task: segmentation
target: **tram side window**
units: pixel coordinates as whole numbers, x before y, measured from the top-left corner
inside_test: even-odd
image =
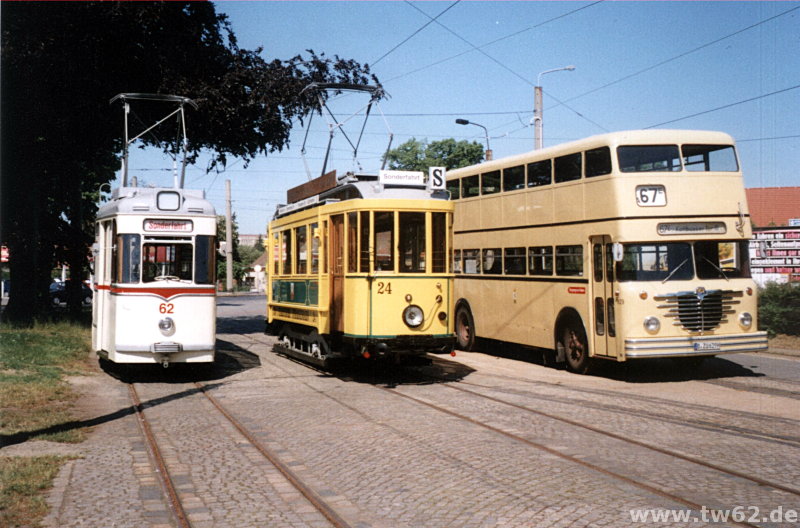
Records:
[[[313,275],[319,273],[319,255],[320,239],[318,229],[318,223],[313,223],[310,225],[311,237],[311,267],[310,271]]]
[[[458,274],[462,273],[461,252],[461,250],[455,250],[453,255],[454,265],[454,273]]]
[[[465,177],[461,179],[461,198],[468,198],[472,197],[479,196],[480,192],[480,188],[479,175]]]
[[[497,193],[500,191],[500,186],[501,180],[500,171],[496,170],[488,173],[481,174],[481,194],[485,195]]]
[[[483,249],[483,274],[501,274],[503,269],[502,256],[502,250],[498,248]]]
[[[370,225],[370,211],[361,211],[360,216],[360,272],[365,273],[369,273],[369,266],[370,256],[369,247]]]
[[[618,162],[621,172],[625,173],[636,172],[672,172],[681,170],[681,163],[679,151],[677,145],[639,145],[637,146],[621,146],[617,148],[617,152]]]
[[[272,258],[273,260],[273,272],[276,276],[280,274],[279,268],[280,258],[280,250],[279,252],[280,244],[280,233],[274,233],[273,236],[272,252],[273,252]]]
[[[447,235],[447,217],[446,213],[433,212],[432,217],[432,273],[445,273],[447,270],[447,249],[446,245]]]
[[[306,274],[307,272],[308,255],[307,250],[307,226],[300,226],[300,227],[295,228],[296,254],[295,269],[296,274]]]
[[[140,235],[136,234],[118,234],[115,250],[116,272],[116,282],[121,283],[138,283],[140,279],[140,264],[141,260],[140,251]]]
[[[457,200],[461,197],[460,194],[460,179],[454,179],[452,180],[448,180],[446,184],[446,188],[449,193],[451,200]]]
[[[426,245],[425,230],[425,213],[411,212],[399,212],[399,231],[400,272],[422,273],[425,272],[425,263],[426,259],[425,250]]]
[[[216,260],[216,237],[207,235],[199,235],[195,237],[195,282],[198,284],[215,284]]]
[[[692,172],[714,171],[725,172],[734,172],[738,171],[738,164],[733,146],[727,145],[682,145],[683,159],[685,170]]]
[[[551,184],[552,180],[552,161],[549,159],[541,161],[528,164],[527,168],[528,170],[528,178],[527,187],[533,187],[547,185]]]
[[[357,272],[358,262],[358,215],[355,211],[348,213],[348,235],[347,239],[348,249],[348,272],[353,273]]]
[[[463,257],[463,269],[465,274],[479,274],[481,271],[480,252],[476,249],[464,249],[462,253]]]
[[[529,273],[532,275],[552,275],[553,271],[553,250],[551,246],[544,246],[540,247],[528,247]]]
[[[394,212],[374,212],[374,224],[375,271],[394,271]]]
[[[555,158],[555,183],[559,183],[577,180],[581,179],[581,171],[582,155],[579,151],[578,153],[571,154]]]
[[[291,230],[287,229],[281,232],[281,274],[288,275],[292,273],[291,267],[292,259],[292,249]]]
[[[511,191],[521,189],[525,187],[525,180],[524,165],[517,166],[503,169],[503,191]]]
[[[585,152],[585,176],[588,178],[611,174],[611,160],[610,149],[607,147],[601,147],[596,149],[590,150]]]
[[[583,247],[579,245],[571,246],[556,246],[556,274],[564,276],[583,276]]]
[[[525,247],[520,247],[518,248],[508,248],[504,249],[504,273],[514,275],[524,275],[526,272],[526,266]]]
[[[160,243],[145,243],[143,247],[143,263],[144,267],[143,282],[151,282],[176,277],[182,280],[192,280],[192,273],[193,253],[191,244],[183,243]]]

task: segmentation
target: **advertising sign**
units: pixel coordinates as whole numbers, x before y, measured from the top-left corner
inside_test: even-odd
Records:
[[[754,230],[754,237],[749,243],[751,272],[755,281],[762,286],[771,281],[783,283],[790,282],[800,282],[800,228],[786,227],[788,228],[767,228]]]

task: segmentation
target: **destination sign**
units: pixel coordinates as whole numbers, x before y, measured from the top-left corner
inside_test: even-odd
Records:
[[[724,222],[681,222],[679,223],[659,223],[657,227],[657,231],[659,235],[715,234],[726,234],[726,227]]]
[[[425,187],[426,185],[424,172],[419,171],[379,170],[379,183],[388,186],[404,186]]]
[[[193,224],[191,220],[176,220],[154,219],[145,219],[144,224],[144,230],[150,232],[192,232],[193,228]]]

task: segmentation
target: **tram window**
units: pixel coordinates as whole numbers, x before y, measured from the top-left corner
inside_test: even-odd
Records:
[[[487,173],[481,175],[481,194],[485,195],[497,193],[500,191],[500,183],[501,178],[499,169],[498,170]]]
[[[434,212],[432,216],[432,273],[445,273],[447,270],[447,250],[446,246],[447,234],[447,218],[446,213]]]
[[[310,225],[311,239],[311,250],[310,273],[315,274],[319,273],[319,253],[320,239],[318,229],[318,223],[313,223]]]
[[[545,246],[541,247],[528,247],[529,273],[532,275],[552,275],[553,271],[553,249],[549,246]]]
[[[450,195],[450,200],[458,200],[460,197],[460,179],[447,180],[446,188]]]
[[[425,262],[426,258],[425,251],[426,244],[425,233],[425,213],[411,212],[399,212],[399,231],[400,272],[404,272],[421,273],[425,272]]]
[[[292,253],[291,230],[287,229],[281,232],[282,243],[281,244],[281,274],[288,275],[292,273],[291,267],[292,259]]]
[[[306,274],[307,272],[308,255],[307,250],[307,226],[300,226],[295,229],[296,255],[295,270],[296,274]]]
[[[273,262],[273,272],[276,276],[280,274],[279,268],[280,258],[280,237],[279,233],[273,233],[273,241],[272,248],[273,256],[272,254]]]
[[[621,172],[627,173],[634,172],[672,172],[681,170],[681,165],[680,156],[677,145],[640,145],[638,146],[621,146],[617,148],[617,153],[618,161]]]
[[[160,243],[146,243],[143,247],[143,282],[151,282],[168,277],[177,277],[182,280],[192,280],[193,253],[191,244],[181,243]]]
[[[585,177],[595,177],[610,174],[611,172],[611,159],[610,150],[607,146],[591,150],[585,152]]]
[[[454,268],[454,273],[458,273],[456,274],[462,273],[461,256],[461,250],[455,250],[453,254]]]
[[[394,212],[376,212],[374,214],[374,236],[375,258],[375,271],[394,271]]]
[[[492,248],[488,249],[484,249],[482,253],[483,269],[483,274],[501,274],[503,269],[502,258],[502,250],[498,248]]]
[[[738,171],[738,164],[733,146],[727,145],[683,145],[682,148],[684,168],[688,171],[695,172],[711,171],[728,172],[734,172]]]
[[[216,237],[207,235],[197,235],[195,238],[195,282],[198,284],[215,284],[216,260]]]
[[[358,215],[355,211],[348,213],[348,235],[347,239],[348,249],[348,272],[354,273],[357,272],[358,260],[358,222],[357,224]]]
[[[461,179],[461,194],[462,198],[468,198],[472,197],[479,196],[480,192],[479,179],[479,175],[465,177]]]
[[[369,265],[370,257],[369,248],[370,226],[370,211],[362,211],[360,214],[360,272],[365,273],[369,273]]]
[[[116,269],[119,274],[116,278],[116,282],[121,283],[138,283],[140,279],[140,264],[141,260],[140,251],[140,235],[136,234],[120,234],[117,238],[117,242],[115,250]]]
[[[528,170],[528,178],[527,187],[533,187],[547,185],[551,184],[552,178],[552,161],[549,159],[541,161],[528,164],[527,168]]]
[[[525,182],[524,165],[517,166],[503,169],[503,191],[511,191],[521,189],[525,187]]]
[[[556,246],[556,274],[566,276],[583,276],[583,247],[579,245],[571,246]]]
[[[582,155],[579,151],[578,153],[571,154],[555,158],[555,183],[559,183],[577,180],[581,179],[581,171]]]
[[[466,249],[462,251],[463,259],[463,268],[465,274],[479,274],[481,271],[481,264],[479,256],[480,254],[479,250],[475,249]]]
[[[520,247],[518,248],[508,248],[504,249],[504,273],[514,275],[524,275],[526,272],[526,264],[525,247]]]

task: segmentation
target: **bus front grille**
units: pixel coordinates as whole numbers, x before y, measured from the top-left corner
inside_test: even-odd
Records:
[[[694,291],[673,293],[654,297],[656,301],[662,302],[657,308],[666,311],[665,317],[674,319],[674,325],[683,327],[686,331],[702,333],[716,329],[722,324],[727,322],[727,316],[736,312],[732,307],[740,302],[737,298],[742,296],[742,292],[727,290],[715,290],[707,291],[701,287]]]

